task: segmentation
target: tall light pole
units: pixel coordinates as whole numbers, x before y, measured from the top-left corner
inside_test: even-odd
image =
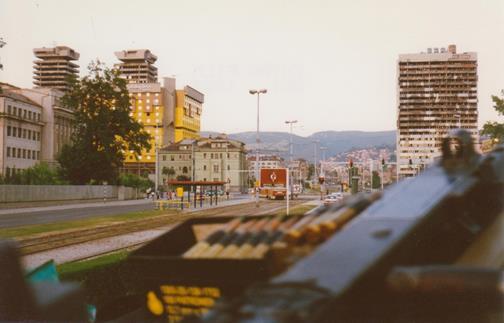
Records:
[[[287,204],[286,214],[289,215],[289,203],[291,191],[291,183],[289,183],[293,180],[290,178],[290,168],[292,164],[293,158],[293,151],[292,134],[292,130],[293,124],[297,123],[297,120],[288,120],[284,123],[290,125],[290,130],[289,157],[289,163],[287,169],[287,181],[286,186],[287,192],[287,196],[286,200]]]
[[[314,179],[314,183],[317,178],[317,145],[319,142],[319,140],[313,140],[312,142],[314,145],[314,175],[313,173]]]
[[[321,151],[322,157],[320,169],[320,176],[325,176],[325,174],[323,168],[322,163],[325,162],[326,157],[325,152],[326,152],[328,148],[326,147],[321,147],[319,148]]]
[[[260,98],[260,94],[265,94],[267,93],[267,89],[261,89],[257,90],[249,90],[250,95],[256,95],[257,93],[257,122],[256,143],[256,156],[255,171],[256,183],[254,183],[255,189],[255,195],[256,207],[259,207],[259,194],[258,190],[259,172],[259,118],[259,112]]]
[[[157,197],[157,195],[159,184],[159,123],[156,124],[155,139],[155,193]]]

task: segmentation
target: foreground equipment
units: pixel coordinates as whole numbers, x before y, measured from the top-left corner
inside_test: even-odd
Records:
[[[504,259],[498,259],[494,268],[480,268],[481,262],[464,262],[470,266],[457,266],[456,262],[484,231],[501,219],[504,202],[504,149],[500,148],[483,157],[474,152],[470,136],[463,131],[444,142],[443,159],[416,178],[404,181],[392,187],[381,196],[373,195],[358,196],[342,205],[319,209],[301,218],[266,219],[262,218],[243,219],[223,245],[215,248],[218,252],[208,252],[206,257],[188,259],[180,256],[198,244],[190,227],[205,222],[233,223],[234,218],[220,218],[191,220],[132,255],[128,269],[150,278],[135,286],[160,301],[162,311],[146,307],[153,317],[174,322],[190,317],[209,322],[471,322],[499,322],[502,318],[502,269]]]
[[[462,130],[444,141],[442,160],[415,178],[403,181],[381,194],[357,195],[341,204],[317,208],[302,216],[209,217],[188,220],[131,254],[124,264],[121,276],[127,286],[129,295],[138,295],[145,307],[118,315],[115,322],[302,322],[503,322],[504,221],[504,146],[485,156],[480,156],[474,151],[470,135]],[[10,318],[30,307],[30,303],[21,303],[4,317]],[[9,297],[0,298],[0,309],[8,309]],[[2,287],[3,296],[10,293]]]

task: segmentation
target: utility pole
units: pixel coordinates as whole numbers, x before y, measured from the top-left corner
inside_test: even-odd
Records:
[[[314,172],[313,177],[314,175],[314,182],[317,178],[317,145],[319,142],[319,140],[313,140],[312,142],[314,145]]]
[[[155,137],[156,135],[155,148],[155,191],[156,197],[158,193],[159,181],[159,131],[159,123],[157,123],[156,126],[156,130]]]
[[[249,90],[249,94],[253,95],[257,94],[257,122],[256,143],[256,157],[255,172],[256,180],[254,184],[255,190],[255,197],[256,207],[259,207],[259,189],[258,185],[259,181],[259,142],[260,144],[259,135],[259,112],[260,94],[265,94],[267,93],[267,89],[262,89],[258,90]]]
[[[290,149],[289,160],[289,164],[287,168],[287,184],[286,182],[287,196],[286,200],[287,206],[287,213],[285,214],[289,215],[289,205],[290,195],[292,191],[291,188],[291,183],[292,179],[290,179],[290,168],[292,164],[293,160],[293,153],[292,132],[292,128],[294,123],[297,123],[297,120],[287,120],[289,121],[285,121],[285,123],[290,125]]]

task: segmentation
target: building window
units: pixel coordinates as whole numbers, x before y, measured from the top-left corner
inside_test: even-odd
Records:
[[[11,114],[12,112],[12,106],[10,105],[8,105],[8,114]]]
[[[7,157],[10,157],[11,153],[11,147],[7,147],[7,149],[6,153]]]
[[[214,158],[214,154],[212,153],[211,152],[211,157],[209,158],[213,159]]]
[[[27,159],[31,159],[31,150],[27,150]]]
[[[9,167],[6,167],[6,176],[9,177],[10,177],[11,173],[10,175],[10,171],[11,171]]]
[[[184,165],[182,172],[185,174],[189,173],[188,172],[188,168],[185,166]]]
[[[18,116],[21,117],[22,115],[22,110],[20,107],[18,110]]]
[[[32,140],[36,140],[36,133],[37,132],[33,131],[32,136]]]
[[[23,110],[23,118],[25,118],[26,120],[27,116],[27,110]]]
[[[40,151],[37,151],[36,154],[37,157],[35,158],[38,160],[40,160]]]
[[[204,160],[205,158],[206,160],[207,155],[205,152],[203,155]]]
[[[173,161],[175,160],[174,155],[170,155],[170,160]]]
[[[26,139],[27,131],[28,130],[24,129],[23,130],[22,134],[23,132],[23,136],[22,137]]]
[[[207,170],[207,166],[205,164],[203,167],[203,170],[207,171],[205,170]]]
[[[218,173],[219,171],[219,166],[217,165],[213,165],[213,169],[214,173]]]
[[[230,170],[230,165],[227,165],[227,170]]]
[[[21,148],[18,148],[17,151],[17,158],[21,158],[21,152],[22,154]]]
[[[14,106],[13,109],[13,115],[17,115],[17,107]]]
[[[221,156],[219,156],[221,160],[223,157],[222,153],[218,154]]]
[[[31,121],[32,117],[32,112],[30,111],[28,111],[28,119],[30,119]]]
[[[30,139],[32,139],[31,130],[28,130],[28,137],[27,135],[28,139],[32,140]]]
[[[230,154],[228,152],[227,154],[227,158],[229,159],[230,158]]]
[[[166,155],[163,155],[163,161],[166,161]]]
[[[11,136],[11,126],[7,126],[7,136]]]

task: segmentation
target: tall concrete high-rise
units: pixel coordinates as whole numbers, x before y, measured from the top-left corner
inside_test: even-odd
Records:
[[[157,83],[158,73],[157,67],[153,65],[157,60],[157,56],[147,49],[133,49],[131,50],[126,50],[115,52],[116,57],[122,62],[114,65],[117,70],[119,70],[121,77],[127,79],[129,83]]]
[[[425,52],[417,54],[399,54],[397,71],[398,75],[397,92],[398,111],[397,116],[397,148],[398,176],[403,177],[410,177],[415,175],[441,155],[441,142],[451,129],[460,128],[467,130],[471,133],[476,144],[478,139],[477,122],[478,115],[477,106],[478,102],[477,93],[477,53],[473,52],[456,53],[456,45],[449,45],[448,49],[430,48]]]
[[[39,59],[34,61],[34,85],[38,87],[53,88],[65,91],[69,90],[68,76],[78,76],[78,65],[72,62],[79,59],[80,54],[71,48],[66,46],[57,46],[53,48],[37,48],[33,49],[33,53]]]

